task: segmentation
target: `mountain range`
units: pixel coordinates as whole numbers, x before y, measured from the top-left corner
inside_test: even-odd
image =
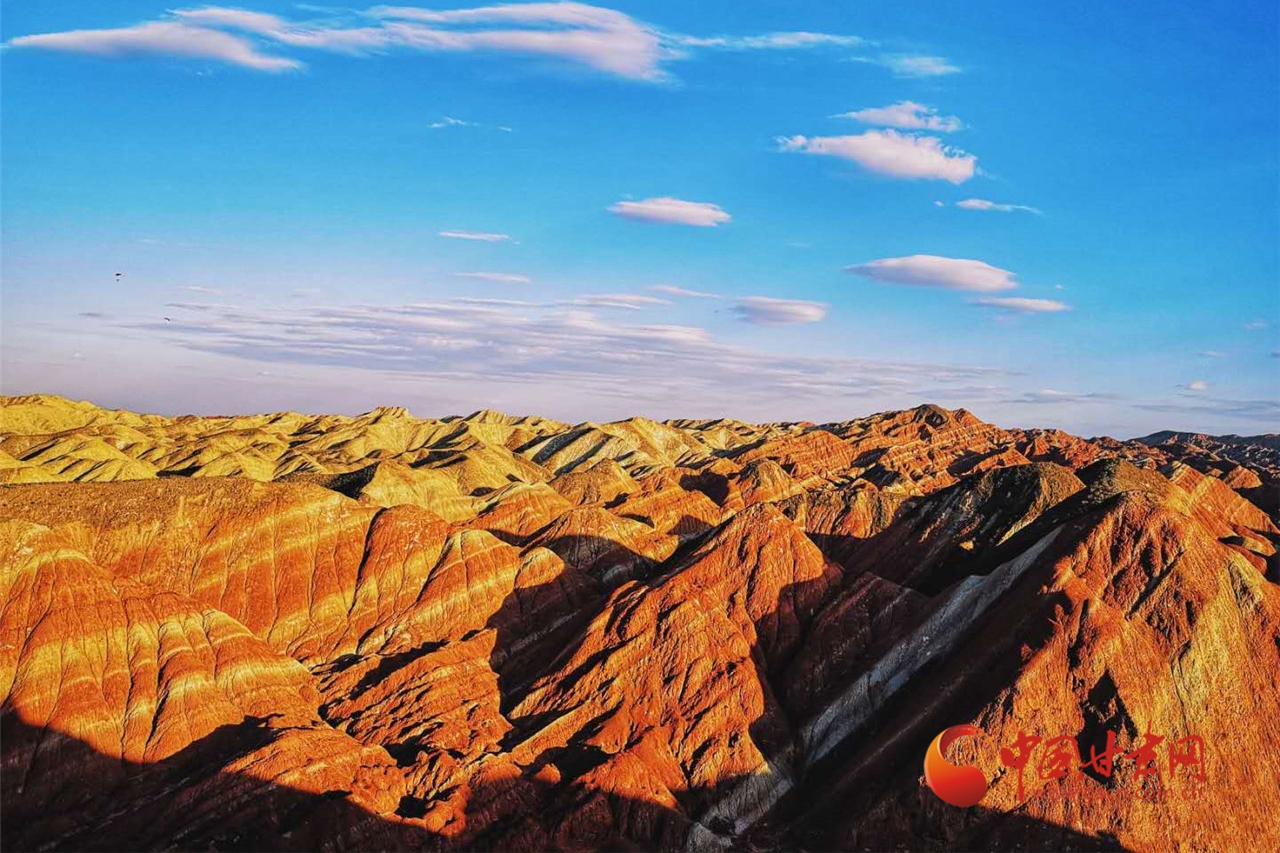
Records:
[[[353,417],[282,414],[162,418],[41,395],[0,400],[0,838],[5,849],[424,850],[1280,850],[1280,438],[1161,433],[1130,441],[996,427],[967,412],[929,405],[828,424],[645,419],[575,424],[490,411],[426,420],[392,407]],[[1068,736],[1084,759],[1113,738],[1121,754],[1138,754],[1147,734],[1204,742],[1203,780],[1190,796],[1160,746],[1156,779],[1132,758],[1058,779],[1011,768],[999,749],[1024,735]],[[966,723],[982,731],[952,754],[981,769],[990,786],[979,806],[958,809],[931,794],[921,772],[924,753],[939,731]]]

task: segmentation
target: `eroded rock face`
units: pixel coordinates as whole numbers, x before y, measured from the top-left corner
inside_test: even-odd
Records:
[[[999,428],[934,405],[831,425],[645,420],[576,425],[491,412],[428,421],[391,408],[352,418],[282,415],[160,419],[42,396],[5,400],[0,466],[0,827],[6,849],[797,849],[1268,849],[1280,847],[1279,603],[1275,519],[1255,502],[1273,477],[1265,452],[1203,437],[1152,437],[1149,444]],[[1130,752],[1146,733],[1201,736],[1212,745],[1207,784],[1194,799],[1150,802],[1114,794],[1151,785],[1121,761],[1112,781],[1084,774],[1060,781],[1002,772],[995,747],[1022,733],[1072,735],[1085,750],[1110,728]],[[993,782],[978,811],[954,810],[921,786],[921,756],[938,730],[967,721],[982,727],[990,743],[961,749]]]
[[[0,524],[0,599],[5,603],[0,618],[0,692],[4,695],[3,786],[5,843],[10,849],[50,845],[69,848],[112,849],[128,842],[141,846],[213,843],[239,834],[302,850],[324,838],[308,832],[290,840],[270,831],[253,837],[255,822],[298,799],[335,792],[352,819],[332,828],[351,840],[382,829],[359,815],[394,808],[402,783],[385,751],[370,749],[323,723],[318,710],[319,695],[312,675],[296,661],[277,652],[229,615],[176,593],[156,590],[113,574],[79,551],[64,536],[36,524],[13,520]],[[156,811],[150,804],[156,800],[191,803],[191,811]]]
[[[1116,491],[1098,503],[1068,500],[1056,533],[1033,527],[1003,555],[1011,554],[1036,535],[1054,537],[1026,566],[999,604],[1005,618],[980,620],[957,642],[946,684],[905,685],[897,703],[906,725],[871,747],[856,748],[827,770],[828,801],[797,821],[797,826],[823,827],[806,841],[819,847],[881,847],[926,820],[938,835],[921,845],[933,849],[967,846],[1087,847],[1095,843],[1121,845],[1126,849],[1243,849],[1237,838],[1276,838],[1277,789],[1255,780],[1275,777],[1280,727],[1276,723],[1277,597],[1275,586],[1178,505],[1186,496],[1137,489]],[[1118,760],[1111,781],[1077,773],[1063,780],[1043,780],[1031,765],[1020,797],[1015,773],[1002,773],[994,744],[1010,744],[1023,732],[1046,738],[1070,734],[1087,760],[1090,746],[1102,750],[1109,729],[1124,752],[1135,750],[1147,731],[1174,739],[1195,734],[1210,744],[1206,786],[1193,795],[1163,803],[1142,801],[1154,781],[1136,777],[1134,760]],[[994,780],[980,813],[968,821],[938,802],[910,791],[918,769],[894,770],[891,755],[905,760],[917,743],[947,726],[947,719],[975,723],[987,734],[986,749],[970,749],[966,756]],[[869,794],[856,792],[861,778],[897,774],[899,780]],[[1034,822],[1021,827],[1003,818],[1013,811]],[[1226,803],[1231,791],[1249,791],[1248,802]],[[1169,778],[1162,746],[1159,769]]]

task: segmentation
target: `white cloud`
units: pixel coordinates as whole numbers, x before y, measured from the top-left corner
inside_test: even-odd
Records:
[[[1116,394],[1097,392],[1076,392],[1064,391],[1047,388],[1028,392],[1008,402],[1016,403],[1039,404],[1054,403],[1072,403],[1113,402],[1120,399]]]
[[[619,76],[643,80],[656,80],[665,78],[659,63],[668,56],[658,31],[616,11],[580,3],[548,2],[493,5],[479,8],[438,11],[413,7],[376,7],[370,14],[389,23],[384,26],[408,47],[428,51],[498,51],[558,57]]]
[[[1245,323],[1243,326],[1244,329],[1250,331],[1255,331],[1265,329],[1268,327],[1268,323],[1264,320],[1260,319],[1255,319]]]
[[[442,129],[452,127],[477,127],[477,123],[459,119],[449,116],[445,116],[437,122],[429,123],[428,129]]]
[[[491,306],[518,307],[544,307],[543,303],[520,300],[474,297],[455,297],[451,302],[464,305]]]
[[[913,78],[922,78],[947,75],[959,73],[961,69],[942,57],[921,55],[890,54],[881,56],[877,63],[892,70],[897,76]]]
[[[493,272],[464,272],[455,274],[462,277],[473,278],[498,283],[520,283],[518,284],[530,283],[531,279],[527,275]]]
[[[867,124],[913,130],[927,130],[941,132],[953,132],[963,127],[957,116],[940,116],[934,108],[910,101],[901,101],[890,106],[878,108],[868,108],[835,115],[831,118],[848,118]]]
[[[673,285],[656,285],[649,288],[651,291],[671,296],[687,298],[712,299],[719,299],[721,295],[713,293],[688,289]]]
[[[761,325],[776,325],[817,322],[825,317],[828,307],[825,303],[797,300],[791,300],[757,296],[750,296],[737,300],[733,310],[746,322]]]
[[[560,303],[562,304],[591,307],[615,308],[631,310],[636,310],[657,305],[668,305],[672,304],[669,300],[638,294],[588,294]]]
[[[665,65],[699,50],[807,50],[834,47],[854,48],[868,44],[858,36],[812,32],[775,32],[758,35],[699,37],[664,31],[618,11],[577,2],[504,3],[467,9],[440,10],[406,6],[379,6],[363,12],[302,6],[296,8],[326,14],[321,20],[291,21],[274,14],[222,6],[171,11],[162,19],[116,30],[83,30],[18,37],[11,45],[116,55],[142,53],[215,59],[265,71],[277,71],[300,67],[300,61],[259,53],[257,44],[367,56],[389,53],[394,50],[430,53],[490,53],[553,58],[623,78],[645,81],[671,80]],[[883,63],[900,70],[911,66],[912,58],[889,57]]]
[[[1209,385],[1205,380],[1198,379],[1187,382],[1183,387],[1187,390],[1193,392],[1202,392],[1208,390]]]
[[[1001,203],[997,203],[982,199],[972,198],[956,202],[955,206],[966,210],[1008,212],[1023,211],[1039,215],[1043,212],[1034,207],[1024,205]]]
[[[855,36],[800,31],[776,32],[755,36],[726,36],[700,37],[669,34],[668,41],[681,47],[712,48],[735,51],[761,49],[795,49],[827,46],[850,47],[860,47],[868,44],[865,39]]]
[[[806,137],[801,135],[779,138],[782,150],[839,157],[856,163],[871,172],[906,179],[939,179],[958,184],[973,178],[977,157],[957,149],[945,146],[939,138],[900,133],[894,130],[870,130],[858,135],[826,137]]]
[[[470,231],[466,230],[443,230],[438,232],[438,236],[446,238],[467,240],[472,241],[493,242],[510,241],[510,236],[506,234]]]
[[[16,37],[7,43],[12,46],[111,56],[150,54],[217,60],[263,71],[276,72],[297,69],[302,64],[292,59],[272,56],[259,52],[250,41],[221,31],[188,25],[173,21],[157,21],[119,29],[80,30]]]
[[[1227,358],[1227,353],[1221,351],[1211,350],[1202,350],[1197,353],[1199,356],[1208,358],[1219,359]]]
[[[993,292],[1017,288],[1016,274],[977,260],[961,259],[929,255],[914,255],[905,257],[881,259],[867,263],[846,267],[846,271],[887,283],[934,287],[973,292]]]
[[[509,133],[513,130],[511,127],[503,125],[494,125],[490,126],[483,123],[460,119],[452,116],[444,116],[439,120],[431,123],[427,125],[428,129],[434,130],[438,130],[458,127],[463,128],[483,128],[490,127],[502,132]]]
[[[280,70],[299,67],[299,61],[259,55],[248,40],[224,31],[233,30],[290,47],[368,54],[396,48],[427,52],[502,52],[559,58],[623,77],[644,80],[665,79],[660,63],[675,56],[663,45],[661,33],[617,11],[572,2],[502,4],[472,9],[438,11],[408,7],[376,7],[352,20],[297,24],[275,15],[220,7],[175,11],[172,18],[118,30],[90,30],[22,37],[9,42],[15,45],[111,54],[145,53],[212,58],[263,70]]]
[[[1024,313],[1054,313],[1072,310],[1070,306],[1056,300],[1019,297],[992,297],[974,300],[973,304],[981,306],[1001,308]]]
[[[852,400],[868,412],[961,393],[968,402],[1006,392],[990,383],[1008,376],[1008,372],[953,364],[919,364],[881,360],[766,352],[717,341],[708,330],[693,325],[616,323],[584,308],[458,299],[410,304],[245,309],[226,306],[187,305],[171,324],[149,318],[120,322],[121,327],[148,332],[158,344],[253,362],[274,372],[281,363],[315,366],[326,383],[343,370],[359,370],[359,385],[372,395],[391,393],[387,381],[409,382],[432,407],[453,396],[506,407],[514,400],[540,413],[575,412],[577,417],[599,416],[607,405],[623,416],[640,411],[771,414],[776,419],[784,403],[803,413],[820,404],[846,413]],[[792,312],[791,322],[814,319],[822,305]],[[745,304],[776,317],[779,312],[758,296]]]
[[[359,54],[382,49],[390,43],[387,34],[380,27],[362,26],[347,27],[328,25],[294,24],[277,15],[233,8],[207,7],[202,9],[176,10],[171,13],[183,22],[203,26],[237,30],[250,33],[290,46]]]
[[[670,197],[658,197],[635,201],[621,201],[609,207],[608,211],[622,217],[635,220],[663,223],[688,225],[702,227],[714,227],[731,221],[731,216],[716,204],[711,203],[686,201]]]

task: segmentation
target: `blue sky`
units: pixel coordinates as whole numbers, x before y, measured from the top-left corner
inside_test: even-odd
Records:
[[[3,3],[2,241],[4,393],[51,392],[154,412],[358,411],[389,403],[431,416],[489,407],[576,420],[630,416],[832,420],[932,401],[1004,424],[1127,436],[1167,428],[1230,432],[1275,431],[1280,421],[1280,105],[1275,96],[1280,16],[1272,2],[1178,10],[1163,4],[932,4],[687,2],[344,8],[264,2],[236,8],[125,2]]]

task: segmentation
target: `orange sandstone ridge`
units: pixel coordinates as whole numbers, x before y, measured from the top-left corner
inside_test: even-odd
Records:
[[[675,420],[575,424],[489,412],[431,420],[386,407],[357,417],[278,414],[218,418],[142,416],[49,396],[3,397],[0,424],[0,844],[4,849],[431,850],[1113,849],[1206,851],[1280,849],[1280,534],[1276,440],[1160,433],[1140,441],[1086,440],[1051,430],[1006,430],[934,405],[831,424]],[[1113,775],[1044,780],[1029,764],[1020,786],[996,750],[1023,732],[1101,746],[1110,730],[1126,753],[1148,732],[1207,741],[1206,780],[1194,797],[1149,798],[1132,761],[1117,761]],[[980,806],[949,807],[923,786],[924,748],[944,727],[977,724],[987,737],[960,750],[992,783]]]

